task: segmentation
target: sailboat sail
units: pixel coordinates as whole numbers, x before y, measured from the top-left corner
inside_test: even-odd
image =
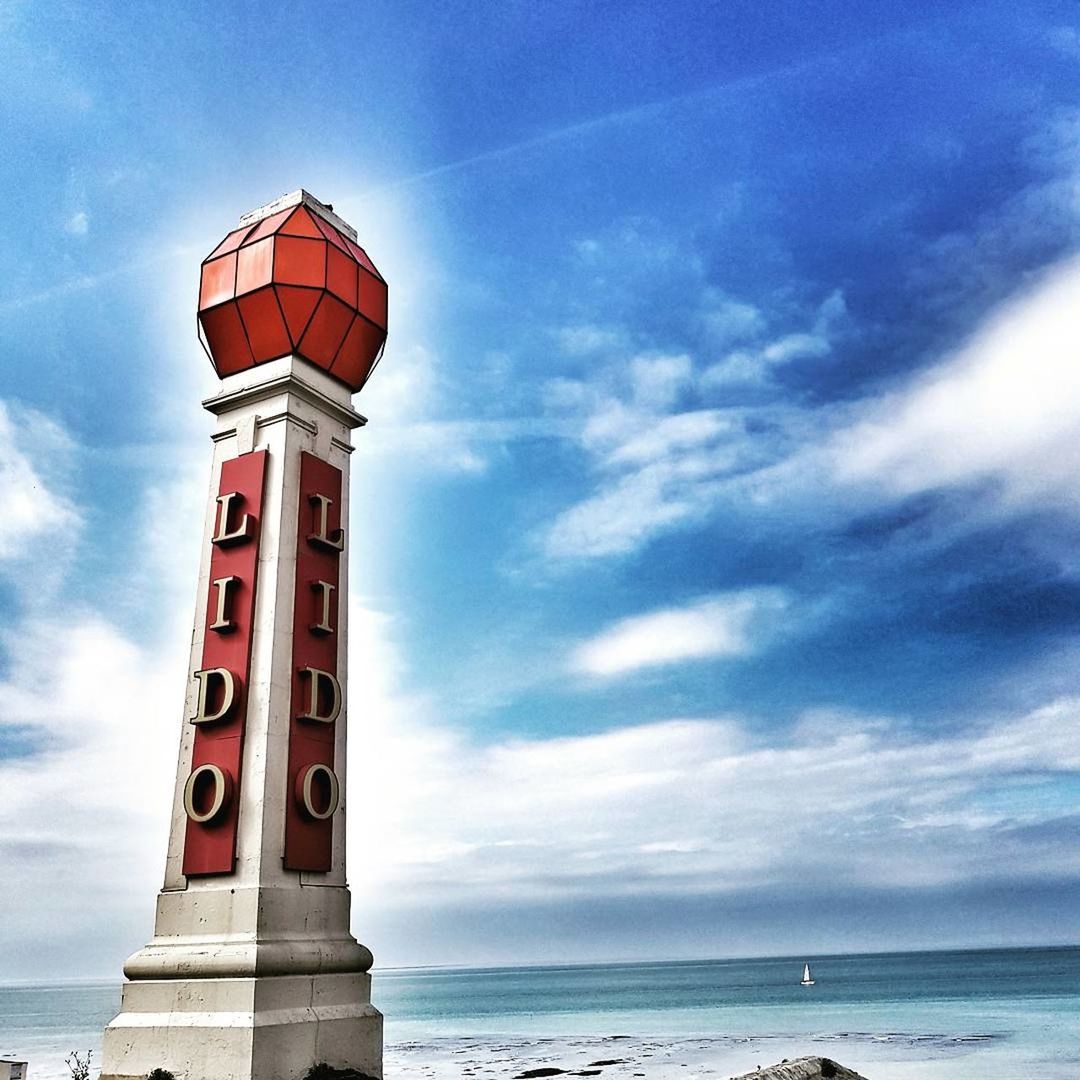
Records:
[[[809,964],[805,962],[803,976],[801,984],[805,986],[813,985],[814,981],[811,975]]]

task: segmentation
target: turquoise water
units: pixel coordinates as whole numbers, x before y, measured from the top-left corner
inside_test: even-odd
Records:
[[[1080,1079],[1080,947],[1025,949],[498,969],[400,969],[375,972],[374,999],[385,1015],[387,1046],[444,1048],[458,1039],[491,1036],[532,1038],[629,1035],[687,1040],[691,1036],[733,1044],[756,1039],[776,1048],[775,1060],[801,1052],[817,1052],[879,1070],[870,1077],[901,1075],[894,1067],[921,1064],[920,1077]],[[98,1049],[102,1027],[117,1009],[118,985],[106,983],[68,984],[60,986],[0,985],[0,1055],[30,1059],[32,1080],[66,1076],[61,1060],[70,1049]],[[809,958],[817,984],[809,989],[799,986],[803,960]]]

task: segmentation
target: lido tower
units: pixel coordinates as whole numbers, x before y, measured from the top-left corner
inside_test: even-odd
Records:
[[[345,865],[348,489],[351,432],[366,422],[351,404],[380,357],[387,334],[387,286],[346,222],[302,190],[247,214],[202,263],[198,310],[199,334],[220,379],[220,392],[202,403],[217,418],[185,705],[164,882],[157,904],[154,938],[126,962],[121,1012],[105,1030],[101,1080],[140,1079],[158,1067],[183,1080],[300,1080],[316,1062],[382,1077],[382,1017],[370,1002],[371,951],[352,937]]]

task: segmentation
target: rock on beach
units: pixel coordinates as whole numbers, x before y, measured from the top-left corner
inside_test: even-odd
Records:
[[[784,1062],[780,1064],[740,1075],[732,1080],[867,1080],[859,1074],[827,1058],[810,1056]]]

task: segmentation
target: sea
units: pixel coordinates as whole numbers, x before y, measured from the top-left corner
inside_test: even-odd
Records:
[[[826,1055],[874,1080],[913,1077],[956,1080],[1080,1080],[1080,947],[1061,947],[527,967],[376,969],[372,999],[385,1016],[386,1077],[512,1076],[526,1064],[572,1062],[606,1054],[626,1062],[626,1076],[720,1076],[806,1054]],[[67,982],[50,984],[0,983],[0,1056],[30,1061],[29,1080],[61,1080],[70,1076],[63,1058],[72,1051],[93,1051],[96,1065],[103,1027],[118,1009],[119,985],[115,982]],[[807,960],[816,983],[808,988],[799,984]]]

